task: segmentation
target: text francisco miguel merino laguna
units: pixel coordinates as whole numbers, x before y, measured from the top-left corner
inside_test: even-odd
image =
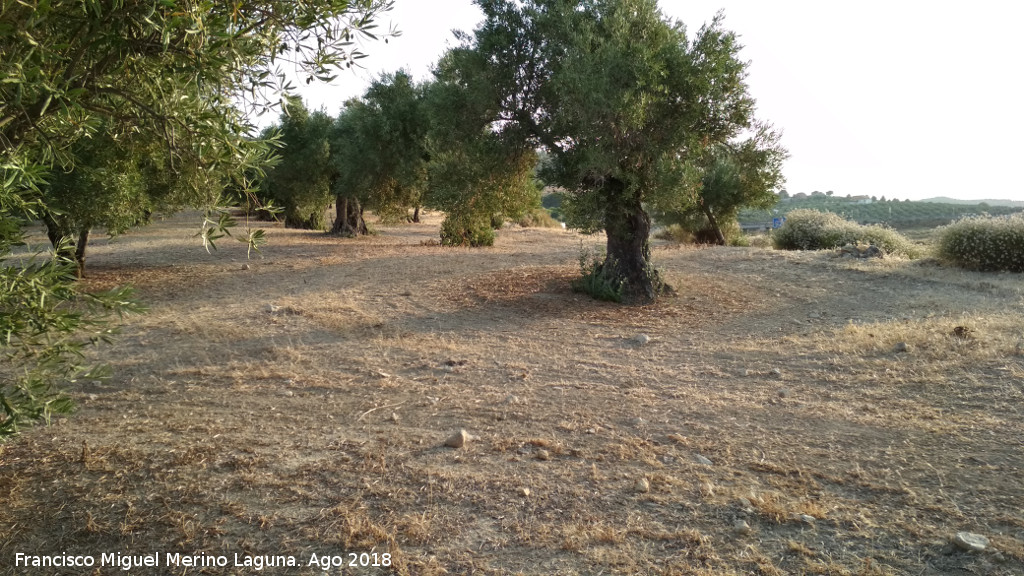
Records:
[[[79,567],[84,568],[114,566],[127,571],[135,568],[150,567],[247,567],[257,571],[270,567],[295,567],[300,565],[297,557],[289,555],[265,555],[233,554],[233,559],[223,555],[188,555],[177,553],[156,553],[140,554],[104,553],[98,557],[91,555],[30,555],[19,552],[15,554],[15,567],[46,568],[50,567],[69,568]],[[392,555],[388,553],[350,553],[342,555],[320,555],[313,553],[304,565],[317,567],[324,570],[334,567],[350,566],[355,567],[386,567],[391,565]]]

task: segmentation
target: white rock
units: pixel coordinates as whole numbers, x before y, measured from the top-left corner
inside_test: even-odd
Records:
[[[634,486],[634,490],[639,493],[648,493],[650,490],[650,485],[649,481],[645,478],[640,478],[636,480]]]
[[[953,539],[955,545],[965,551],[983,551],[989,546],[989,539],[982,535],[969,532],[958,532]]]
[[[750,525],[744,520],[736,520],[733,526],[734,530],[737,534],[746,535],[752,533],[752,529]]]
[[[445,446],[458,449],[464,447],[471,438],[471,436],[465,429],[460,429],[460,430],[447,439],[445,443]]]
[[[698,454],[694,456],[694,459],[697,463],[708,466],[712,466],[713,462],[709,459],[702,455]]]
[[[269,303],[266,307],[266,312],[273,314],[278,312],[279,310],[280,312],[281,307],[276,305],[270,304]]]
[[[544,449],[539,449],[536,454],[536,459],[544,461],[550,460],[550,454],[548,450]]]
[[[633,338],[633,341],[637,344],[641,346],[647,345],[651,341],[651,337],[649,335],[641,333]]]

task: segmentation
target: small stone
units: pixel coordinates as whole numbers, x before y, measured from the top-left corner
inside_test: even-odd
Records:
[[[812,319],[818,319],[822,316],[819,313],[815,312],[810,312],[809,314],[808,312],[808,317]]]
[[[461,428],[460,430],[447,439],[445,443],[445,446],[458,449],[464,447],[471,437],[467,431]]]
[[[630,424],[635,427],[639,427],[647,423],[646,422],[646,421],[639,417],[638,417],[631,419]]]
[[[813,524],[816,519],[812,516],[805,514],[801,514],[795,513],[791,515],[791,519],[802,522],[809,525]]]
[[[294,392],[290,390],[288,390],[285,392],[285,396],[288,397],[292,397],[294,396]]]
[[[905,353],[909,352],[909,345],[905,342],[899,342],[894,346],[893,351],[896,353]]]
[[[776,378],[780,378],[781,379],[783,375],[781,370],[777,368],[774,368],[768,373],[772,376]]]
[[[242,265],[241,269],[244,270],[250,270],[250,265],[247,263],[246,263]]]
[[[702,455],[698,454],[694,456],[694,459],[697,463],[708,466],[713,466],[713,462],[709,459]]]
[[[276,305],[270,304],[269,303],[266,307],[266,312],[273,314],[278,312],[279,310],[280,312],[281,307]]]
[[[646,334],[641,333],[633,338],[633,341],[640,346],[647,345],[651,340],[650,336]]]
[[[750,375],[751,374],[750,370],[746,369],[744,369],[741,371],[741,375],[744,377],[746,377]]]
[[[634,490],[639,493],[648,493],[650,490],[650,485],[649,481],[645,478],[640,478],[636,480],[634,486]]]
[[[789,398],[792,394],[791,390],[787,388],[782,388],[777,391],[780,398]]]
[[[884,258],[885,254],[884,250],[874,245],[870,245],[860,253],[861,258]]]
[[[520,403],[520,399],[514,394],[510,394],[504,399],[503,403],[506,405],[516,405]]]
[[[750,525],[744,520],[736,520],[733,525],[733,529],[737,534],[746,535],[752,533],[752,529]]]
[[[392,412],[389,418],[392,422],[398,422],[400,419],[399,415],[395,412]]]
[[[545,449],[539,449],[536,454],[536,460],[546,461],[550,460],[550,452]]]
[[[989,539],[982,535],[969,532],[958,532],[953,539],[954,544],[961,549],[967,551],[983,551],[989,546]]]
[[[526,487],[524,487],[520,490],[520,494],[524,497],[529,497],[531,493],[530,489]]]
[[[753,504],[749,499],[741,496],[738,500],[739,505],[743,511],[748,513],[753,512]]]

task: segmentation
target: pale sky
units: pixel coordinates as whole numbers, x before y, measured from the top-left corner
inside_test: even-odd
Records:
[[[1024,33],[1024,3],[984,0],[969,3],[889,2],[870,0],[854,3],[739,0],[660,0],[662,12],[685,23],[692,34],[719,9],[725,9],[725,27],[738,33],[744,48],[740,56],[750,62],[748,84],[758,103],[758,117],[781,129],[791,156],[784,169],[790,193],[833,190],[836,195],[867,195],[916,199],[938,196],[1024,200],[1024,112]],[[483,16],[469,0],[397,0],[395,9],[381,20],[383,30],[392,22],[403,34],[387,43],[365,43],[364,70],[344,72],[332,86],[304,87],[301,92],[309,105],[336,114],[345,99],[362,94],[372,77],[404,67],[420,80],[429,77],[430,67],[453,42],[451,29],[471,31]]]

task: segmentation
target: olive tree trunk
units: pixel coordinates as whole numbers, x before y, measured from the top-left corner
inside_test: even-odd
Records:
[[[77,242],[75,248],[75,258],[78,267],[77,274],[79,278],[83,277],[84,275],[86,256],[86,249],[90,233],[90,228],[85,227],[80,230]]]
[[[368,233],[363,214],[363,209],[358,200],[354,198],[344,197],[338,197],[336,200],[336,217],[331,230],[332,234],[348,237],[355,237],[359,235],[364,235]]]
[[[623,302],[634,304],[646,304],[653,303],[662,289],[662,281],[650,261],[649,235],[651,228],[651,220],[641,204],[639,192],[627,195],[623,181],[610,178],[604,185],[604,192],[609,200],[605,215],[605,226],[607,237],[607,258],[602,268],[605,277],[620,282]]]
[[[711,210],[706,206],[702,206],[702,210],[707,218],[710,226],[715,236],[718,245],[723,246],[727,244],[727,242],[723,232],[720,227],[720,226]]]
[[[63,257],[74,260],[77,265],[76,275],[80,278],[84,275],[86,249],[90,232],[90,227],[83,227],[76,230],[74,225],[70,223],[66,217],[45,213],[42,218],[46,228],[47,236],[53,247]],[[75,241],[62,243],[69,238],[75,239]]]

